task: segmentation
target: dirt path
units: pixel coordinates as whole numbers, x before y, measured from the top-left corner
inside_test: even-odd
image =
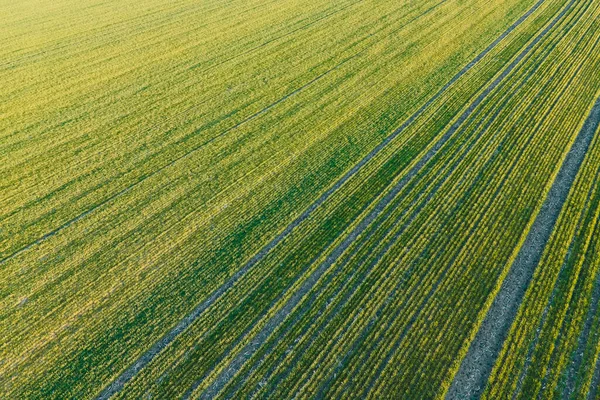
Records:
[[[569,151],[525,240],[503,283],[473,341],[470,345],[468,352],[457,373],[445,399],[471,399],[480,397],[524,296],[531,279],[554,227],[591,142],[600,123],[600,98],[598,98]]]

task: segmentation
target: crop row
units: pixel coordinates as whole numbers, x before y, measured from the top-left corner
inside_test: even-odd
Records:
[[[546,396],[584,398],[593,386],[591,381],[597,352],[596,320],[598,257],[596,251],[597,241],[598,199],[598,138],[597,134],[574,185],[559,221],[521,306],[502,351],[501,358],[492,374],[490,387],[486,393],[487,397],[514,395],[520,398],[531,398],[539,395]]]
[[[68,88],[53,91],[66,97],[65,109],[55,98],[44,99],[43,81],[39,89],[40,103],[31,102],[32,108],[44,110],[48,118],[29,112],[19,113],[16,101],[4,125],[20,130],[19,117],[25,123],[41,121],[3,140],[3,151],[10,155],[4,182],[10,189],[2,199],[3,241],[2,334],[8,339],[2,343],[2,372],[9,395],[49,396],[66,392],[83,397],[114,375],[240,265],[242,261],[308,203],[314,195],[363,154],[446,79],[445,73],[458,70],[473,49],[483,48],[496,28],[459,50],[461,33],[449,23],[477,12],[483,16],[476,32],[485,33],[495,16],[447,2],[428,2],[402,9],[385,2],[368,4],[372,18],[364,22],[348,10],[339,19],[347,25],[336,41],[322,41],[330,27],[324,23],[308,33],[299,31],[290,37],[297,47],[275,42],[237,60],[244,68],[231,68],[232,60],[206,75],[183,74],[181,86],[168,80],[177,69],[160,69],[168,78],[139,92],[133,87],[94,104],[96,93],[106,92],[102,77],[77,73]],[[126,74],[119,80],[106,69],[105,81],[119,89],[133,78]],[[192,154],[201,142],[229,129],[233,133]],[[236,78],[241,86],[233,98],[222,95],[222,90]],[[299,64],[290,69],[280,59],[295,53]],[[173,107],[190,111],[181,115],[167,113],[171,94]],[[414,97],[401,108],[389,108],[414,91]],[[417,19],[433,6],[446,8]],[[487,11],[504,12],[502,5],[490,5]],[[315,84],[300,92],[294,92],[322,76]],[[127,73],[148,77],[145,71],[133,70]],[[188,108],[200,100],[204,110]],[[145,114],[152,103],[158,114]],[[91,69],[104,70],[90,58]],[[315,53],[298,52],[304,45]],[[415,151],[403,155],[408,163]],[[196,56],[199,49],[183,48]],[[265,77],[275,84],[260,85]],[[168,61],[174,55],[157,53]],[[23,168],[24,162],[30,163],[31,173]],[[176,31],[177,37],[194,37]],[[148,69],[157,62],[150,57]],[[90,43],[75,43],[73,49]],[[151,95],[142,101],[133,97]],[[43,101],[54,102],[53,110]],[[209,132],[196,128],[205,124]],[[269,61],[278,67],[268,70]],[[60,121],[64,117],[77,123]]]
[[[198,369],[207,368],[198,362],[199,358],[194,357],[202,357],[200,359],[204,359],[207,357],[217,357],[215,362],[208,361],[209,364],[213,364],[213,367],[208,367],[212,369],[224,364],[223,363],[224,359],[215,354],[221,348],[228,354],[235,352],[235,348],[239,349],[244,345],[244,336],[250,336],[253,332],[248,332],[241,336],[241,339],[237,340],[231,338],[231,330],[224,327],[220,334],[216,333],[214,334],[213,339],[207,338],[201,334],[194,337],[203,337],[202,341],[192,346],[191,342],[187,342],[182,348],[192,349],[192,352],[186,352],[180,351],[176,364],[180,371],[180,374],[203,375],[203,373],[198,371]],[[256,313],[250,309],[246,309],[245,312],[241,311],[235,313],[231,318],[235,318],[240,323],[242,323],[244,319],[255,319]],[[182,376],[175,373],[173,373],[169,376],[176,375],[172,377],[171,390],[175,390],[182,383]],[[339,318],[341,318],[345,321],[354,321],[358,319],[348,317],[347,314],[342,313]],[[331,352],[327,351],[322,354],[327,355],[332,355],[339,354],[336,352]],[[166,379],[164,375],[159,382],[168,385],[168,382],[164,383]],[[279,305],[283,304],[286,299],[284,298],[277,301]],[[264,295],[269,293],[268,289],[258,293]],[[351,197],[349,203],[354,205],[356,203]],[[285,265],[288,269],[291,265],[282,262],[281,265]],[[563,147],[559,146],[556,146],[556,151],[559,151]],[[257,301],[252,301],[249,304],[257,305]],[[210,341],[214,340],[218,339],[221,344]],[[271,316],[276,311],[272,310],[270,313]],[[205,354],[204,356],[200,356],[198,352]],[[243,333],[243,328],[237,328]],[[147,384],[142,384],[141,387],[146,387]],[[256,333],[258,328],[254,328],[254,332]],[[207,327],[208,325],[201,324],[201,326]],[[228,335],[224,335],[223,332],[228,332]],[[510,85],[507,89],[513,89]],[[298,252],[301,254],[307,254],[304,252]],[[234,348],[226,348],[233,345]],[[233,340],[233,344],[226,344],[231,343],[231,340]],[[435,165],[443,165],[443,163],[437,164]],[[296,286],[297,288],[300,283],[297,283]],[[312,310],[312,306],[307,308]],[[418,227],[423,225],[414,225]],[[494,109],[490,106],[490,110]],[[259,315],[259,317],[263,317],[263,315]],[[289,321],[293,321],[292,317]],[[277,338],[277,334],[273,335]],[[306,369],[302,369],[302,371],[306,371]],[[209,342],[204,342],[205,339]],[[312,261],[310,257],[307,258]],[[195,352],[197,355],[193,356]],[[277,305],[273,308],[276,309]],[[189,335],[193,338],[192,334]]]
[[[381,376],[375,376],[378,378],[377,383],[378,385],[382,386],[391,393],[400,393],[401,390],[415,390],[415,393],[424,393],[421,391],[428,389],[438,389],[434,381],[432,384],[432,374],[428,371],[424,369],[424,363],[431,363],[435,367],[443,369],[445,364],[438,359],[430,360],[431,354],[436,355],[432,350],[443,351],[448,347],[439,346],[439,341],[441,341],[443,336],[443,330],[436,335],[433,335],[431,331],[428,330],[424,331],[415,329],[416,324],[421,322],[422,329],[432,329],[428,326],[432,324],[434,328],[436,323],[425,319],[414,321],[412,326],[410,326],[412,319],[409,309],[410,305],[402,306],[402,304],[412,299],[400,298],[401,303],[393,304],[389,306],[389,309],[394,311],[390,314],[398,314],[398,309],[407,313],[403,319],[401,314],[395,316],[396,321],[396,326],[393,325],[387,329],[383,329],[380,333],[386,335],[390,332],[395,332],[397,336],[399,332],[403,332],[402,326],[398,326],[398,323],[406,324],[404,328],[408,330],[408,338],[413,337],[417,342],[397,348],[392,347],[392,354],[397,359],[387,359],[384,367],[390,365],[395,366],[399,366],[407,371],[407,374],[402,375],[402,378],[407,378],[413,381],[403,382],[398,376],[394,376],[394,385],[398,385],[390,388],[386,381],[381,379]],[[288,376],[288,382],[295,382],[295,386],[279,382],[279,385],[273,384],[276,388],[273,393],[282,395],[285,393],[298,393],[293,390],[301,390],[301,393],[308,395],[320,393],[321,388],[313,383],[318,382],[328,382],[327,373],[334,374],[338,368],[335,367],[336,363],[340,363],[345,361],[341,354],[345,353],[339,349],[345,347],[350,347],[350,352],[352,348],[351,342],[337,337],[336,334],[340,334],[349,335],[345,332],[357,332],[361,324],[366,324],[369,319],[364,317],[365,309],[369,309],[369,303],[364,301],[357,302],[348,306],[349,310],[356,310],[354,314],[338,310],[335,311],[340,314],[337,318],[346,325],[338,328],[338,331],[330,331],[327,333],[322,334],[321,339],[330,347],[318,348],[313,351],[297,353],[289,350],[294,346],[286,347],[287,354],[293,354],[298,357],[302,357],[308,363],[300,366],[296,369],[300,375],[292,376]],[[381,272],[381,276],[380,281],[376,281],[369,284],[365,284],[364,292],[372,296],[385,296],[389,293],[395,293],[395,290],[390,287],[386,290],[386,285],[395,285],[398,281],[402,282],[402,279],[394,279],[394,275]],[[431,262],[431,258],[428,259],[427,269],[424,281],[419,281],[415,282],[413,287],[415,291],[421,291],[424,295],[428,291],[423,289],[430,289],[426,285],[432,285],[431,287],[435,289],[437,285],[430,283],[428,284],[428,277],[431,273],[431,269],[436,265]],[[428,349],[424,343],[424,338],[428,338],[433,348],[430,350],[429,357],[408,357],[400,352],[404,348],[408,351],[412,352],[419,351],[423,351],[423,348]],[[469,247],[460,248],[460,246],[453,246],[448,237],[442,233],[438,237],[444,237],[441,247],[444,251],[444,253],[448,253],[447,249],[458,247],[459,252],[466,252]],[[451,253],[445,256],[451,259],[442,260],[439,264],[444,265],[448,265],[448,268],[456,264],[460,265],[466,261],[459,257],[455,259]],[[539,137],[537,142],[529,143],[523,148],[531,151],[538,148],[538,152],[544,150],[543,145],[548,145],[547,138],[543,143]],[[450,212],[448,214],[458,221],[473,220],[460,214],[456,208]],[[369,368],[369,364],[365,364],[366,361],[372,361],[370,360],[362,360],[363,364],[358,364],[364,366],[366,371],[371,371],[375,374],[383,372],[380,368]],[[298,337],[299,333],[305,331],[306,327],[305,326],[296,327],[296,335],[291,334],[287,337],[290,339]],[[365,386],[363,381],[361,386],[361,382],[358,382],[356,387],[361,388],[371,388],[374,382],[372,381],[367,385]],[[385,310],[377,314],[374,308],[371,312],[376,313],[378,323],[385,315]],[[356,374],[354,370],[350,369],[345,369],[348,371],[348,375],[354,377],[361,377],[361,374]],[[527,163],[530,158],[526,152],[520,160],[523,163]],[[447,321],[449,315],[441,312],[437,314],[438,318],[442,318]],[[285,337],[282,341],[275,330],[273,341],[280,341],[285,342]],[[588,77],[593,77],[592,73],[595,66],[588,66]],[[478,210],[481,216],[487,216],[489,209]],[[478,251],[481,251],[487,248],[485,241],[483,245],[477,245]],[[460,239],[468,235],[465,235],[456,234],[449,237]],[[562,128],[566,135],[572,135],[574,131]],[[456,339],[454,337],[456,330],[449,330],[453,334],[446,336],[450,339]],[[354,334],[365,343],[371,343],[368,339],[362,338],[356,333]],[[556,146],[555,151],[560,152],[564,151],[564,146]],[[422,228],[425,224],[415,224],[421,231],[421,235],[424,235]],[[413,365],[405,365],[412,360],[416,360],[417,364]],[[435,309],[430,311],[430,319],[436,314]],[[498,219],[491,219],[492,223],[496,225],[497,229]],[[543,188],[545,181],[540,178],[540,187]],[[523,218],[517,218],[517,223],[523,224]],[[522,171],[519,167],[519,165],[515,165],[513,170]],[[569,82],[568,80],[563,80],[562,83],[566,87]],[[421,379],[419,382],[419,376],[414,373],[418,370],[421,375]],[[441,295],[438,298],[438,302],[445,300]],[[532,201],[537,198],[533,195],[528,201]],[[419,308],[411,310],[414,312],[421,312]],[[510,246],[501,246],[500,244],[499,249],[504,249]],[[423,385],[428,383],[432,387],[423,387]],[[272,366],[269,362],[265,361],[265,365]],[[417,262],[423,259],[423,257],[415,259]],[[358,263],[358,266],[365,264],[362,261]],[[352,390],[348,393],[361,393]],[[521,179],[521,185],[528,181],[522,180]],[[467,279],[473,279],[473,276],[467,276]],[[409,293],[411,289],[410,284],[407,290]],[[312,383],[310,386],[301,386],[306,384]],[[454,294],[465,294],[459,291]],[[310,315],[306,317],[309,321],[311,320]],[[262,377],[262,374],[256,374],[257,377]],[[426,214],[427,215],[434,215],[434,212]],[[426,308],[422,313],[429,312]],[[545,132],[555,132],[550,129]],[[309,309],[313,309],[313,304],[311,304]],[[483,235],[484,240],[489,236]],[[290,321],[298,322],[293,320],[293,314]],[[505,256],[509,256],[511,254],[506,254],[506,249],[505,251]],[[410,265],[410,262],[406,261],[406,265]],[[376,288],[377,292],[373,293],[374,288]],[[435,227],[439,230],[440,229],[433,224],[431,225]],[[442,325],[440,320],[438,328]],[[279,365],[287,365],[286,363],[278,364]],[[517,136],[513,136],[513,140],[517,138]],[[354,271],[353,267],[348,270]],[[558,120],[554,122],[565,122]],[[552,91],[549,93],[558,93],[553,91]],[[424,300],[429,300],[426,296]],[[405,306],[408,310],[404,311]],[[285,343],[289,346],[290,342]],[[427,380],[423,379],[426,375]],[[567,127],[568,123],[563,125]],[[471,196],[473,194],[466,192]],[[465,257],[464,253],[462,257],[463,259]],[[347,339],[347,336],[342,336],[346,339]],[[528,184],[532,183],[531,179]],[[481,199],[482,195],[477,198]],[[398,262],[402,265],[405,263]],[[562,101],[566,101],[565,97]],[[452,200],[449,204],[453,204]],[[453,308],[452,312],[456,312]],[[341,346],[337,348],[333,346]],[[251,362],[250,366],[254,366]],[[446,372],[446,370],[442,370],[442,372]],[[433,242],[430,239],[429,243]],[[490,250],[495,250],[495,247]],[[333,327],[337,326],[334,323]],[[405,249],[406,245],[402,248]],[[563,54],[569,54],[567,52]],[[458,204],[461,204],[459,200]],[[414,237],[412,234],[410,237]],[[397,340],[401,339],[393,338]],[[577,115],[582,115],[578,113]],[[489,258],[494,259],[494,257]],[[524,110],[525,108],[520,109]]]

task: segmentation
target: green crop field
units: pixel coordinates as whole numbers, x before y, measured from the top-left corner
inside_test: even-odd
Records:
[[[307,398],[476,399],[600,399],[600,0],[0,0],[0,399],[303,399]]]

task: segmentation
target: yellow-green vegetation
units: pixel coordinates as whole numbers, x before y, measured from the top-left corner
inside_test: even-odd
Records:
[[[489,319],[502,321],[489,333],[499,344],[473,384],[476,398],[593,397],[600,382],[600,225],[600,143],[595,103],[600,94],[600,5],[597,0],[264,0],[123,0],[0,0],[0,338],[0,397],[9,399],[90,398],[453,398],[461,381]],[[551,230],[527,279],[513,280],[524,246],[538,237],[539,224]],[[515,297],[514,316],[498,316],[496,303],[512,288],[523,294]],[[544,222],[547,206],[561,216]],[[567,198],[560,202],[555,193],[558,185]]]
[[[600,181],[598,166],[600,151],[597,134],[576,183],[560,218],[558,226],[553,235],[531,285],[520,307],[518,316],[507,339],[501,354],[502,358],[494,370],[486,397],[493,398],[512,396],[519,398],[547,397],[568,398],[585,398],[587,393],[593,388],[592,381],[598,356],[598,304],[599,296],[598,270],[600,259],[597,253],[600,238],[598,234]]]

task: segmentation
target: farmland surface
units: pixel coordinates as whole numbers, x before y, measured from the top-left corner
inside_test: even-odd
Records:
[[[295,398],[600,399],[600,0],[0,0],[0,399],[192,399]]]

